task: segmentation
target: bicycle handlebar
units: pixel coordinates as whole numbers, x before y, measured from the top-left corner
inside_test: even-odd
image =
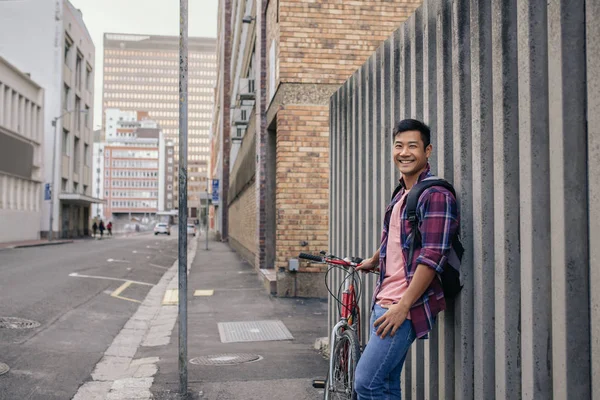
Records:
[[[323,257],[305,253],[301,253],[299,254],[299,258],[300,258],[317,262],[324,262],[324,261]]]
[[[323,257],[311,254],[304,253],[300,253],[299,258],[321,263],[325,262],[326,263],[334,264],[344,266],[356,266],[360,264],[364,259],[357,257],[352,257],[350,261],[338,258],[334,256],[327,256]]]

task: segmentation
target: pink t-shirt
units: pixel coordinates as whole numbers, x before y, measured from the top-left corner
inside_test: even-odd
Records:
[[[400,214],[405,201],[407,192],[403,196],[394,206],[391,216],[389,225],[386,261],[386,270],[384,279],[376,299],[376,303],[382,306],[390,305],[399,301],[402,297],[408,288],[406,277],[405,263],[402,251],[402,246],[400,240],[401,234],[400,230],[401,216]],[[410,319],[410,312],[407,318]]]

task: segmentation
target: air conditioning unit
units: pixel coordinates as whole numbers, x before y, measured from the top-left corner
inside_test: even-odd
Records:
[[[240,100],[251,100],[255,98],[255,80],[253,79],[248,78],[244,78],[240,80],[239,91],[239,96]]]
[[[247,125],[249,121],[251,110],[250,110],[246,108],[236,108],[233,112],[233,125]]]

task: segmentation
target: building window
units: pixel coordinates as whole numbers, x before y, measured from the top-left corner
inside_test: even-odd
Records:
[[[64,110],[68,110],[69,103],[69,99],[70,89],[68,85],[64,84],[63,93],[63,108]]]
[[[65,38],[64,58],[64,62],[68,67],[70,55],[73,42],[67,34]]]
[[[68,180],[66,179],[62,179],[61,187],[61,191],[63,192],[67,192]]]
[[[81,123],[80,125],[81,119],[81,99],[77,96],[75,96],[75,106],[74,110],[75,118],[75,129],[78,133],[81,129]]]
[[[89,106],[86,105],[85,107],[84,120],[84,124],[85,128],[89,128],[89,124],[90,112]]]
[[[63,129],[62,151],[62,154],[67,155],[69,155],[69,133],[68,131]]]
[[[89,64],[87,65],[86,66],[86,89],[91,92],[92,90],[93,83],[92,80],[92,68]]]
[[[81,90],[82,84],[82,71],[83,55],[78,51],[77,50],[76,60],[75,73],[76,87]]]
[[[74,137],[73,156],[74,154],[74,171],[78,173],[79,173],[80,163],[80,154],[79,147],[80,139],[76,137]]]

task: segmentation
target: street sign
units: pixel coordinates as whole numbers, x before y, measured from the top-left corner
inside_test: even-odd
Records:
[[[212,204],[214,205],[218,205],[219,203],[219,180],[217,179],[213,179],[212,182]]]
[[[45,185],[44,194],[44,200],[51,200],[51,188],[50,183],[46,183]]]

